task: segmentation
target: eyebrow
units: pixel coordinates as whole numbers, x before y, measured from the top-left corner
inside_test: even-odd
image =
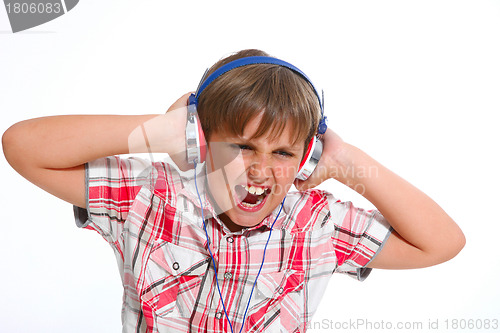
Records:
[[[296,144],[294,145],[290,144],[285,146],[280,146],[273,149],[273,151],[289,151],[293,153],[303,152],[302,151],[304,146]],[[235,138],[234,138],[236,142],[233,143],[238,144],[243,144],[248,146],[252,148],[256,148],[256,145],[252,143],[247,139],[239,137]],[[296,148],[293,147],[297,146],[296,147]]]
[[[301,146],[297,146],[295,149],[293,145],[288,145],[290,146],[280,147],[273,150],[282,150],[294,152],[298,152],[303,150],[303,147]]]

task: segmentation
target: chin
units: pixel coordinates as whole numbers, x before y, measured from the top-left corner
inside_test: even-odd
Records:
[[[238,205],[227,211],[223,214],[224,218],[223,219],[221,215],[221,219],[231,231],[236,231],[232,229],[240,230],[243,228],[248,228],[256,226],[260,223],[268,216],[272,213],[274,209],[280,205],[283,198],[274,198],[268,202],[263,204],[258,210],[254,210],[247,207],[243,207],[243,209]]]
[[[257,225],[265,218],[260,216],[262,214],[251,214],[254,216],[249,216],[246,214],[239,214],[234,212],[228,211],[220,216],[221,219],[228,228],[232,231],[236,231],[240,230],[244,228],[249,228]]]

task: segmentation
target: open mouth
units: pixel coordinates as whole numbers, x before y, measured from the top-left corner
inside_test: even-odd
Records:
[[[238,201],[238,206],[243,209],[252,211],[260,208],[260,207],[265,201],[268,195],[271,191],[271,189],[266,187],[262,187],[251,185],[235,185],[235,191]]]

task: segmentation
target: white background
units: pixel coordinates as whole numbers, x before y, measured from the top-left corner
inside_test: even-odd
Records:
[[[362,284],[344,276],[334,276],[313,323],[315,332],[326,332],[343,325],[339,332],[362,332],[368,326],[346,327],[349,322],[370,321],[377,332],[392,331],[381,327],[400,322],[421,323],[423,327],[399,331],[428,332],[428,323],[438,320],[440,331],[445,331],[447,319],[450,331],[479,331],[451,329],[452,319],[500,319],[500,268],[498,256],[499,231],[499,161],[500,61],[500,1],[260,1],[166,1],[82,0],[73,10],[58,19],[22,33],[12,34],[4,7],[0,7],[0,133],[23,119],[58,114],[123,114],[162,113],[180,95],[195,88],[205,68],[226,54],[244,48],[260,48],[299,67],[325,92],[329,125],[347,141],[356,145],[434,198],[459,224],[467,236],[467,247],[454,259],[437,267],[406,271],[376,271]],[[0,332],[120,332],[121,285],[112,250],[96,233],[75,228],[71,206],[36,188],[13,171],[2,156],[0,160],[0,231]],[[368,202],[333,181],[322,185],[344,200],[353,200],[358,206],[371,207]]]

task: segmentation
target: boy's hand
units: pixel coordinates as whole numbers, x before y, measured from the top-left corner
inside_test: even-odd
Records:
[[[188,99],[191,94],[195,92],[188,92],[182,96],[177,100],[167,109],[167,113],[173,110],[179,109],[185,107],[187,107],[188,103]]]
[[[187,109],[189,96],[195,92],[189,92],[183,95],[170,106],[167,110],[167,114],[170,112],[179,112],[179,110],[184,110],[181,114],[185,115],[182,130],[183,128],[183,136],[182,134],[183,142],[182,150],[177,153],[171,153],[170,156],[174,163],[178,166],[180,170],[185,171],[194,168],[188,163],[187,158],[185,132],[186,123],[187,119]]]
[[[186,157],[186,147],[185,130],[187,118],[187,108],[188,98],[191,93],[187,93],[182,96],[169,107],[165,114],[159,115],[145,122],[131,132],[129,138],[129,149],[130,153],[146,152],[155,153],[168,153],[170,157],[179,168],[184,171],[188,170],[192,168],[188,163]]]
[[[175,153],[169,153],[170,157],[179,168],[180,170],[185,171],[192,169],[192,166],[188,163],[187,158],[185,132],[186,123],[187,119],[187,113],[188,99],[192,92],[189,92],[183,95],[170,106],[167,110],[167,114],[176,112],[180,112],[184,118],[182,124],[183,133],[181,134],[182,140],[182,148],[179,152]]]

